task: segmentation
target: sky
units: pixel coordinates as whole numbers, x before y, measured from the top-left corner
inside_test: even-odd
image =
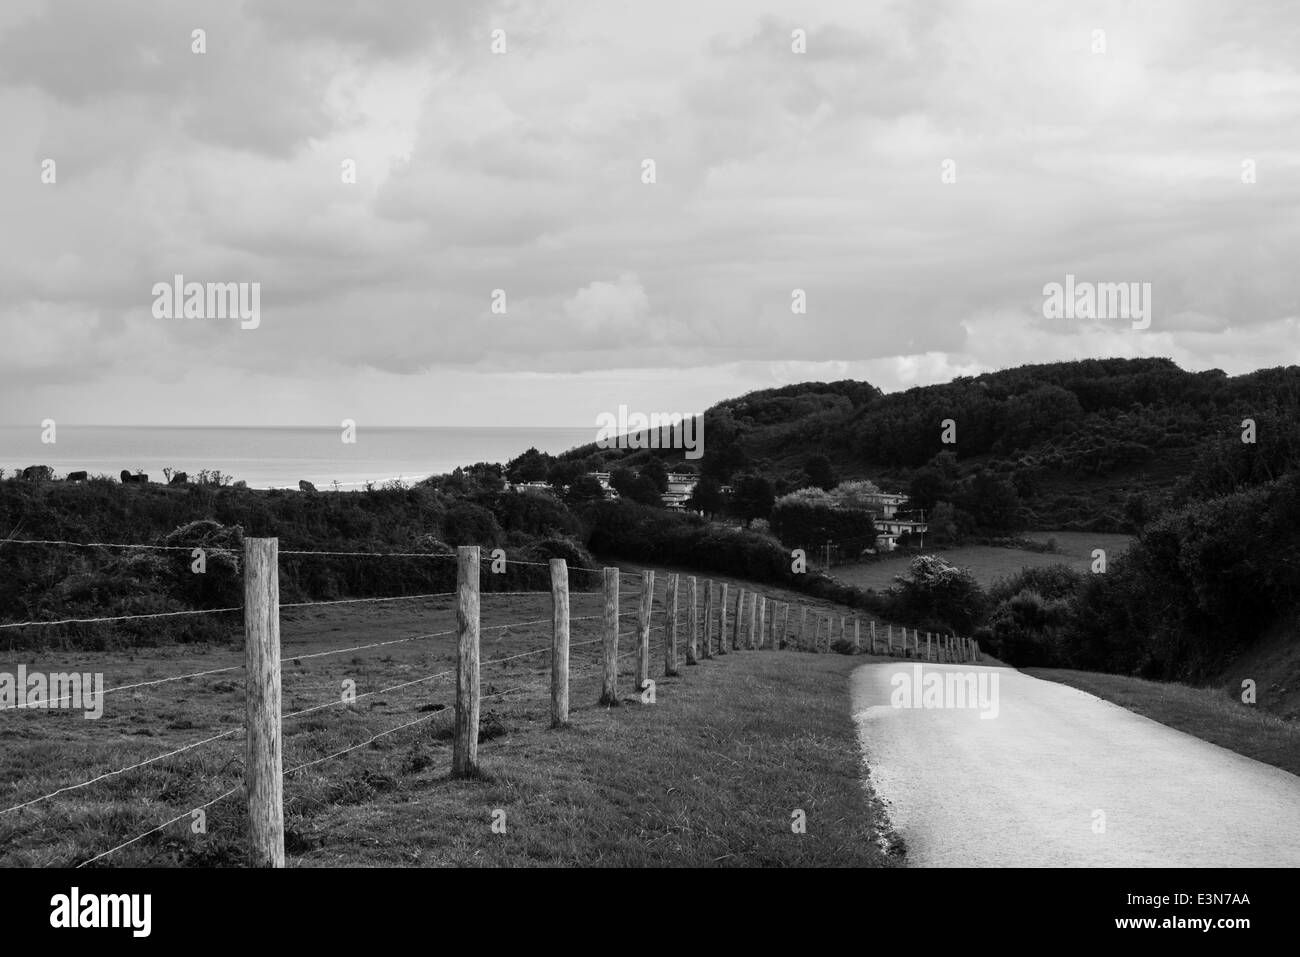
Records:
[[[751,390],[810,380],[865,379],[888,392],[1027,363],[1105,356],[1169,356],[1184,368],[1238,372],[1300,362],[1300,7],[1288,2],[819,2],[776,0],[494,2],[490,0],[4,1],[0,23],[0,424],[267,425],[586,425],[617,409],[686,414]],[[1076,281],[1150,284],[1151,320],[1047,316],[1044,286]],[[258,284],[257,324],[160,308],[156,288],[180,274],[185,282]]]

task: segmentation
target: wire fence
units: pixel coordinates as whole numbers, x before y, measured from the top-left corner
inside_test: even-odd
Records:
[[[161,686],[244,672],[244,717],[231,728],[34,795],[20,795],[0,809],[0,850],[6,823],[39,805],[146,768],[152,768],[200,749],[243,744],[242,782],[77,864],[91,865],[241,793],[248,807],[249,865],[284,866],[283,782],[303,771],[365,748],[381,739],[441,719],[451,719],[453,777],[477,775],[481,703],[527,692],[549,676],[551,726],[569,724],[569,692],[572,679],[600,679],[600,705],[618,704],[625,659],[632,658],[632,702],[653,703],[652,654],[662,654],[664,675],[680,675],[680,666],[748,649],[860,652],[956,663],[980,660],[977,643],[964,637],[927,634],[923,653],[920,632],[866,619],[853,612],[839,614],[754,589],[690,577],[673,574],[568,565],[562,558],[545,563],[481,557],[478,546],[462,546],[454,555],[413,552],[279,551],[275,539],[245,539],[242,560],[245,602],[239,606],[130,615],[5,622],[0,630],[37,629],[190,616],[242,614],[245,661],[127,682],[89,692],[102,712],[104,696],[133,692],[132,699]],[[278,602],[279,559],[322,556],[376,559],[412,557],[456,561],[456,590],[381,597]],[[394,605],[400,602],[446,605],[437,612],[456,616],[455,627],[320,650],[298,651],[280,640],[283,610]],[[303,717],[339,710],[358,716],[363,699],[374,709],[389,698],[427,689],[441,681],[454,682],[455,705],[424,704],[425,713],[283,770],[282,747]],[[455,665],[359,693],[350,677],[329,699],[285,707],[285,678],[291,683],[288,697],[295,701],[308,692],[295,684],[302,678],[315,678],[323,692],[339,675],[305,670],[304,663],[400,646],[424,643],[425,655],[455,656]],[[484,625],[480,615],[482,598],[545,597],[546,590],[482,590],[479,568],[487,562],[498,568],[501,563],[548,568],[552,616]],[[88,699],[86,689],[66,679],[56,691],[52,679],[45,695],[0,705],[0,711],[41,710]],[[530,639],[546,625],[551,635],[542,646],[479,660],[484,633],[495,633],[493,647],[510,635]],[[190,552],[191,547],[11,539],[0,544]],[[569,591],[569,572],[601,575],[600,591]],[[511,674],[509,666],[550,654],[543,669]],[[509,680],[515,687],[481,692],[483,674]],[[599,613],[570,615],[574,601],[600,601]],[[233,694],[240,687],[227,681],[221,689],[205,686],[208,693]],[[572,641],[574,627],[595,630],[596,636]],[[222,775],[239,762],[238,754],[226,756]],[[304,643],[319,648],[322,638],[314,629]],[[620,632],[621,621],[635,617],[635,628]],[[636,604],[635,610],[619,611],[623,600]],[[74,671],[49,678],[82,678]],[[630,639],[635,647],[620,651],[620,642]],[[454,648],[432,644],[454,638]],[[354,665],[375,661],[353,657]],[[20,779],[10,789],[22,791]]]

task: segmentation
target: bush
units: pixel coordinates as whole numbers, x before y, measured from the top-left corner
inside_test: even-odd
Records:
[[[926,619],[942,624],[942,630],[966,633],[983,619],[986,605],[985,595],[971,573],[966,569],[956,567],[940,557],[923,555],[914,558],[910,564],[908,575],[895,577],[903,619]]]

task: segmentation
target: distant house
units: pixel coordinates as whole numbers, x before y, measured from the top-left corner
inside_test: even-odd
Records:
[[[896,514],[899,507],[908,501],[908,495],[881,492],[864,496],[863,503],[868,509],[879,512],[886,518],[891,518]]]
[[[879,550],[892,551],[897,547],[897,540],[904,535],[913,536],[922,536],[928,531],[928,523],[922,520],[908,519],[897,517],[877,519],[875,523],[877,528],[877,546]]]
[[[618,492],[611,484],[611,472],[587,472],[587,475],[596,479],[602,488],[606,500],[614,500],[620,497]]]
[[[687,503],[691,497],[698,482],[698,476],[694,473],[667,473],[667,489],[661,495],[664,506],[670,509],[680,510],[685,508]]]
[[[523,483],[515,483],[510,486],[514,491],[531,492],[553,492],[554,490],[549,484],[543,481],[532,481]]]

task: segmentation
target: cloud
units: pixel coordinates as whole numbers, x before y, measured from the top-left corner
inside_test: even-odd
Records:
[[[1187,366],[1238,371],[1295,360],[1300,171],[1290,136],[1300,118],[1300,78],[1292,43],[1300,14],[1273,2],[1228,12],[1207,1],[1108,5],[1094,10],[1024,1],[994,14],[968,6],[729,0],[648,5],[399,2],[381,5],[324,0],[238,5],[27,1],[0,10],[0,108],[9,120],[0,149],[0,198],[9,228],[0,237],[0,406],[16,417],[57,403],[73,421],[108,415],[139,423],[160,415],[257,422],[279,413],[245,385],[328,404],[331,382],[393,403],[428,395],[431,422],[455,409],[489,423],[517,416],[501,377],[546,384],[548,408],[586,413],[592,379],[612,373],[652,408],[694,407],[795,376],[860,376],[891,389],[1018,363],[1103,355],[1169,355]],[[179,272],[199,281],[261,281],[264,321],[257,331],[151,319],[149,288]],[[1096,282],[1151,281],[1157,310],[1151,329],[1043,321],[1041,287],[1070,273]],[[490,30],[506,30],[508,54],[491,53]],[[191,53],[191,30],[207,30],[207,54]],[[58,161],[57,184],[40,182],[43,159]],[[807,30],[808,53],[790,52],[793,29]],[[658,183],[640,182],[642,159],[656,160]],[[489,311],[496,288],[508,292],[508,314]],[[807,292],[807,314],[791,313],[791,290]],[[1097,27],[1106,29],[1107,52],[1090,51]],[[955,163],[956,182],[942,182],[944,160]],[[343,163],[356,163],[356,183],[343,182]]]

